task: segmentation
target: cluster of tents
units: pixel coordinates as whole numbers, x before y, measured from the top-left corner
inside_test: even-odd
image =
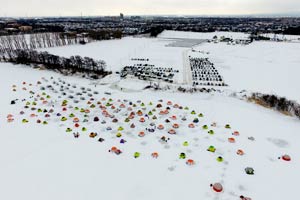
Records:
[[[212,136],[217,134],[217,126],[231,135],[228,137],[228,145],[236,143],[241,134],[237,131],[232,131],[231,124],[226,124],[222,126],[218,126],[216,122],[209,124],[203,124],[204,120],[204,114],[189,108],[170,101],[159,100],[158,102],[144,102],[140,100],[134,102],[126,99],[122,100],[103,97],[98,98],[98,92],[84,87],[79,88],[75,85],[69,84],[62,80],[52,81],[51,86],[48,79],[43,79],[43,83],[38,80],[35,91],[25,88],[26,82],[23,83],[23,90],[28,92],[29,98],[23,102],[25,104],[19,114],[22,118],[22,123],[26,124],[34,122],[45,125],[51,122],[57,123],[64,128],[65,132],[77,139],[85,135],[102,143],[111,138],[118,141],[120,145],[125,145],[127,140],[144,138],[155,134],[159,136],[158,142],[164,145],[171,141],[180,135],[188,134],[189,130],[194,132],[205,133]],[[186,165],[193,166],[197,164],[195,160],[188,157],[187,152],[180,152],[178,160],[184,160]],[[118,146],[113,146],[108,149],[111,154],[119,155],[124,152]],[[215,192],[223,192],[223,187],[219,182],[211,185]],[[210,153],[218,154],[218,149],[213,145],[209,145],[206,150]],[[155,159],[159,159],[160,153],[154,150],[149,156]],[[7,122],[11,123],[15,121],[14,114],[7,114]],[[133,158],[137,159],[146,154],[137,151],[133,153]],[[242,149],[236,149],[236,156],[243,156],[247,153]],[[249,175],[254,175],[254,169],[248,166],[244,171]],[[221,163],[225,160],[222,155],[216,155],[216,161]],[[190,146],[190,142],[186,140],[182,141],[182,148]],[[285,161],[290,161],[291,159],[288,155],[284,155],[279,158]],[[15,93],[17,87],[14,84],[13,90]],[[129,133],[131,137],[127,137]]]

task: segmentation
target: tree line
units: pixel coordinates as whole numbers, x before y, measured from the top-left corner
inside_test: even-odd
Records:
[[[263,106],[267,107],[272,108],[280,112],[290,115],[298,117],[300,120],[300,104],[295,101],[292,101],[287,99],[283,97],[279,97],[275,95],[264,94],[260,93],[253,93],[251,97],[248,98],[248,101],[249,100]]]
[[[77,44],[84,40],[88,43],[87,38],[77,37],[76,33],[72,35],[71,34],[57,33],[37,33],[39,34],[17,35],[1,36],[0,39],[0,51],[3,52],[11,50],[22,49],[30,49],[45,48],[61,46],[69,45],[73,44]]]
[[[77,72],[90,74],[94,78],[103,77],[112,73],[105,70],[106,66],[105,61],[101,60],[95,60],[91,58],[87,57],[76,56],[72,56],[69,58],[61,57],[56,55],[50,54],[46,51],[40,52],[33,50],[29,50],[18,49],[14,50],[11,50],[4,53],[0,53],[0,61],[9,62],[17,64],[34,65],[39,65],[44,67],[48,69],[55,70],[59,71],[65,74],[75,73]]]

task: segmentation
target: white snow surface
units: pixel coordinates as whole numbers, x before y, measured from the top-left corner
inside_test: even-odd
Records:
[[[149,62],[142,62],[143,63],[152,64],[158,67],[168,68],[171,67],[178,70],[182,71],[183,61],[183,48],[173,47],[165,47],[174,40],[164,39],[160,39],[133,37],[126,37],[119,40],[113,40],[103,41],[91,43],[84,45],[73,45],[69,46],[45,49],[46,50],[53,54],[68,57],[75,55],[87,56],[95,59],[99,59],[104,60],[107,64],[107,69],[114,71],[120,71],[124,66],[138,64],[139,62],[130,60],[136,58],[149,59]],[[176,76],[174,81],[182,82],[182,76]]]
[[[204,94],[185,94],[172,91],[156,91],[142,90],[148,83],[140,80],[132,79],[120,79],[116,73],[97,81],[65,76],[49,71],[43,71],[24,66],[0,63],[0,72],[2,76],[0,80],[2,96],[0,102],[0,199],[11,200],[46,200],[61,199],[84,200],[104,199],[153,200],[201,199],[208,200],[238,200],[241,194],[254,200],[273,199],[297,199],[300,164],[300,150],[299,119],[283,115],[277,112],[220,93]],[[127,37],[120,40],[101,41],[84,45],[76,45],[46,49],[51,53],[67,57],[75,55],[86,56],[107,61],[108,69],[114,72],[119,71],[126,65],[132,65],[140,62],[130,60],[134,58],[149,58],[148,64],[154,64],[158,67],[173,67],[181,72],[175,76],[175,81],[178,85],[188,82],[189,72],[186,60],[188,56],[197,57],[208,57],[229,85],[225,90],[234,91],[244,90],[255,92],[273,93],[300,102],[300,86],[298,79],[300,58],[298,54],[300,47],[296,37],[285,36],[293,41],[283,42],[255,42],[248,45],[228,45],[224,43],[204,43],[191,47],[173,47],[177,44],[184,46],[184,39],[189,44],[205,39],[212,39],[213,35],[244,39],[248,38],[247,34],[222,32],[216,33],[201,33],[165,31],[157,38],[141,38]],[[139,122],[140,117],[136,116],[128,124],[124,120],[130,111],[126,111],[131,106],[133,111],[142,110],[144,115],[153,109],[158,119],[147,118],[145,123]],[[115,116],[119,121],[115,123],[109,118],[103,116],[98,102],[106,106],[107,111]],[[156,129],[154,133],[146,131],[152,122],[165,125],[164,131]],[[222,183],[224,190],[220,193],[215,193],[209,185],[217,182]],[[171,135],[167,132],[175,122],[179,125],[176,135]],[[80,119],[80,127],[76,128],[72,120],[71,113]],[[114,146],[123,151],[119,156],[108,151]],[[199,120],[194,129],[187,128],[196,116]],[[247,175],[244,170],[247,166],[254,168],[254,175]],[[86,116],[74,108],[77,107],[91,110]],[[164,110],[167,106],[171,107],[168,115],[158,115],[159,111]],[[286,154],[290,155],[292,160],[288,162],[278,158]],[[62,103],[64,99],[68,99],[67,111],[63,111]],[[43,104],[38,95],[45,98],[49,94],[48,103]],[[47,109],[45,113],[29,109],[33,107]],[[162,135],[171,138],[167,143],[160,141]],[[216,149],[215,154],[206,150],[212,144]],[[193,159],[196,165],[190,166],[186,164],[187,159]],[[13,114],[13,122],[7,123],[7,114]],[[107,123],[93,122],[95,115]],[[238,149],[242,149],[246,155],[240,156],[235,153]],[[189,110],[174,108],[174,104],[189,108]],[[48,125],[37,124],[37,119],[48,122]],[[150,156],[154,152],[158,152],[159,156],[156,160]],[[181,152],[186,153],[186,159],[178,159]],[[95,138],[88,137],[91,132],[99,133]],[[51,108],[55,111],[48,117],[44,117]],[[79,131],[80,138],[74,138],[72,133]],[[139,131],[145,131],[145,137],[138,137]],[[90,88],[86,93],[82,93],[81,87]],[[115,108],[107,105],[110,97]],[[76,92],[81,92],[85,100],[81,100]],[[140,158],[134,158],[134,152],[140,152]],[[217,162],[217,156],[222,156],[224,162]],[[236,143],[229,143],[227,138],[234,138]],[[9,105],[13,99],[18,99],[15,105]],[[24,108],[26,102],[31,102],[29,108]],[[162,104],[163,108],[154,108],[158,103]],[[231,124],[231,129],[224,128],[225,124]],[[62,116],[68,117],[66,122],[61,121]],[[122,103],[126,106],[115,112]],[[132,122],[137,126],[133,129],[129,127]],[[69,133],[65,132],[68,127],[74,129]],[[239,136],[231,135],[235,131],[239,131]],[[132,107],[128,102],[133,102],[138,107]],[[121,138],[127,140],[125,144],[120,143]],[[37,106],[31,105],[36,97]],[[95,104],[97,108],[90,108],[90,103]],[[205,117],[197,117],[198,113],[203,113]],[[208,125],[208,130],[203,129],[202,125]],[[170,118],[173,114],[177,116],[176,120]],[[29,123],[22,123],[22,119],[27,119]],[[214,130],[214,134],[207,134],[209,130]],[[80,102],[75,103],[70,95]],[[125,130],[117,131],[121,125]],[[82,131],[81,127],[86,127],[88,131]],[[98,143],[100,137],[106,140]],[[51,84],[55,90],[47,88]],[[167,101],[171,101],[173,105],[167,105]],[[122,137],[115,136],[119,131]],[[189,146],[182,145],[186,140]],[[106,130],[109,125],[113,130]],[[191,115],[193,109],[197,114]],[[253,136],[254,142],[248,139]],[[46,87],[45,92],[40,86]],[[170,124],[164,121],[170,119]],[[217,127],[211,126],[215,122]],[[22,116],[19,111],[25,112]],[[37,116],[30,117],[31,113]]]
[[[0,118],[0,199],[11,200],[27,199],[36,200],[70,199],[75,200],[114,199],[143,200],[180,200],[184,199],[227,200],[239,199],[240,194],[256,200],[271,199],[275,200],[290,199],[297,199],[300,175],[299,120],[253,104],[219,94],[185,94],[173,92],[131,91],[130,93],[121,91],[108,85],[99,85],[95,87],[91,81],[75,77],[68,77],[47,71],[41,71],[22,66],[16,66],[9,64],[0,64],[0,72],[2,76],[0,80],[2,96],[0,102],[1,111]],[[121,120],[115,124],[106,119],[109,124],[103,125],[92,122],[94,115],[104,119],[98,106],[89,113],[89,123],[79,123],[87,128],[88,132],[80,132],[80,137],[76,140],[71,133],[66,133],[65,128],[74,126],[71,118],[62,123],[55,114],[59,112],[66,117],[72,112],[82,120],[82,115],[70,107],[66,112],[62,111],[61,102],[65,97],[59,99],[60,91],[57,95],[48,89],[44,91],[52,97],[48,100],[53,102],[55,112],[47,120],[42,113],[23,108],[27,101],[33,102],[29,90],[35,92],[34,96],[43,93],[36,81],[41,81],[44,86],[51,84],[58,89],[63,83],[59,82],[58,78],[78,87],[64,92],[75,95],[70,90],[79,91],[81,86],[97,91],[99,95],[94,95],[95,101],[101,101],[102,97],[111,98],[117,107],[125,98],[137,104],[137,109],[143,109],[137,100],[144,102],[148,112],[161,98],[164,109],[167,101],[190,107],[188,111],[172,108],[168,116],[175,115],[179,118],[175,121],[180,125],[176,135],[169,135],[166,130],[148,134],[142,138],[135,135],[151,121],[147,119],[145,124],[134,121],[137,126],[133,131]],[[259,68],[254,61],[241,67],[239,62],[249,63],[248,56],[243,57],[241,51],[252,52],[251,56],[268,64],[271,59],[269,52],[275,52],[271,48],[272,43],[258,43],[245,47],[245,49],[217,44],[213,48],[208,45],[202,47],[212,51],[212,57],[218,63],[229,83],[234,84],[234,81],[228,78],[230,72],[245,72],[244,79],[237,77],[237,73],[232,79],[238,79],[240,84],[245,79],[259,82],[262,75],[253,72]],[[189,114],[193,110],[204,115],[194,129],[187,128],[187,124],[196,116]],[[195,161],[195,166],[189,166],[177,156],[182,152],[186,152],[187,158]],[[215,193],[209,185],[219,181],[225,189],[220,193]],[[112,146],[116,146],[124,152],[120,156],[107,152]],[[290,62],[296,62],[283,45],[280,49]],[[171,138],[166,145],[158,142],[162,134]],[[205,124],[216,132],[212,136],[201,128]],[[115,136],[119,125],[125,128],[120,139]],[[254,167],[255,175],[248,175],[243,171],[247,167]],[[288,153],[293,160],[287,162],[277,158]],[[230,66],[225,55],[232,56],[231,60],[237,59],[235,66]],[[15,121],[11,123],[6,123],[6,116],[13,113]],[[49,110],[52,106],[38,102],[37,108],[45,108]],[[36,118],[49,121],[47,125],[36,124]],[[88,98],[85,93],[86,100],[79,102],[78,106],[86,108]],[[212,153],[205,150],[211,145],[216,146],[216,152]],[[93,139],[88,136],[91,131],[96,131],[99,135]],[[239,157],[236,153],[237,149],[244,149],[245,155]],[[89,51],[86,55],[101,55],[103,52]],[[155,150],[160,154],[156,160],[150,156]],[[14,105],[10,105],[10,101],[17,98],[21,99]],[[222,156],[225,160],[220,163],[216,161],[217,156]],[[236,143],[227,142],[229,137],[235,137]],[[132,154],[137,151],[142,155],[135,159]],[[159,116],[158,122],[170,126],[163,121],[163,117]],[[232,131],[239,131],[240,136],[232,136]],[[106,138],[102,144],[96,140],[100,137]],[[37,118],[28,117],[32,112],[37,114]],[[112,131],[104,130],[107,125],[112,126]],[[29,123],[22,124],[22,118],[28,119]],[[121,138],[126,139],[127,143],[119,144]],[[189,141],[189,146],[182,146],[183,141]],[[229,123],[232,129],[225,129],[224,125]],[[212,122],[217,122],[217,127],[210,127]],[[16,92],[12,92],[12,85],[16,85]],[[77,106],[70,99],[68,105]],[[182,121],[181,116],[186,116],[188,121]],[[121,119],[122,112],[114,114]],[[225,54],[217,57],[217,51]],[[272,76],[265,75],[267,82]],[[108,91],[112,92],[110,96],[103,93]],[[26,111],[24,115],[18,114],[22,110]],[[59,87],[51,82],[58,81]],[[274,63],[281,62],[279,57]],[[260,48],[264,48],[259,52],[255,51]],[[271,64],[265,68],[270,70]],[[148,105],[151,100],[153,106]],[[252,136],[254,141],[248,140]],[[22,98],[27,100],[21,103]],[[278,53],[274,57],[282,55]],[[26,87],[26,91],[21,88]]]

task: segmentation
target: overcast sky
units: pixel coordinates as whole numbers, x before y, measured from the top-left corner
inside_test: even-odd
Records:
[[[282,13],[286,14],[293,13],[300,13],[300,0],[0,0],[0,16],[30,16],[79,16],[81,13],[86,16],[105,15],[117,15],[121,12],[128,15],[155,15],[159,14],[192,15],[230,15],[253,14],[277,14]]]

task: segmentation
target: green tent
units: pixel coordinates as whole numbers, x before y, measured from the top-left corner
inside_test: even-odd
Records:
[[[189,146],[189,144],[186,140],[184,143],[183,141],[183,146]]]
[[[119,131],[116,135],[116,137],[122,137],[122,135]]]
[[[226,124],[225,127],[225,128],[230,129],[231,128],[230,124]]]
[[[216,150],[217,149],[213,146],[209,146],[207,150],[207,151],[212,152],[214,153]]]
[[[219,162],[223,162],[223,157],[219,156],[219,158],[218,156],[216,160]]]
[[[23,119],[22,122],[23,123],[27,123],[30,122],[26,119]]]
[[[205,131],[206,129],[207,131],[208,127],[207,125],[203,125],[202,127]]]
[[[67,121],[67,118],[66,117],[62,117],[61,120],[62,121]]]
[[[140,157],[140,153],[139,152],[135,152],[134,154],[134,158],[136,158]]]
[[[66,131],[67,132],[72,132],[72,129],[71,128],[67,128]]]
[[[180,153],[179,158],[180,159],[185,159],[186,158],[186,154],[184,153]]]

